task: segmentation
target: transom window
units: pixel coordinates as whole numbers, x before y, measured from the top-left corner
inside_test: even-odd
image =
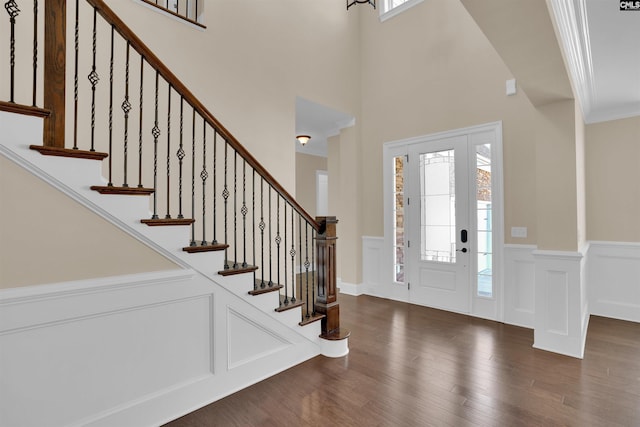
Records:
[[[380,20],[384,21],[422,2],[424,0],[381,0],[380,16]]]

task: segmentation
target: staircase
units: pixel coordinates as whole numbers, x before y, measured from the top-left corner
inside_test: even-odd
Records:
[[[38,27],[38,1],[33,8],[33,23],[19,28],[16,18],[25,7],[14,1],[7,2],[11,32],[11,63],[8,101],[0,101],[0,153],[176,264],[176,270],[0,291],[0,344],[3,366],[0,370],[0,425],[159,425],[318,354],[337,358],[348,353],[348,331],[340,327],[335,284],[335,217],[312,218],[300,206],[139,39],[101,0],[76,1],[74,6],[58,0],[46,3],[44,29]],[[14,39],[33,34],[33,80],[15,72]],[[72,16],[75,39],[75,59],[65,58],[67,36],[58,27]],[[16,99],[14,88],[33,81],[32,102]],[[66,89],[64,71],[74,69],[74,87]],[[39,55],[44,55],[44,84],[38,80]],[[65,95],[73,98],[73,111],[65,111]],[[22,410],[35,402],[42,402],[40,411]],[[43,34],[47,33],[44,52],[36,53]],[[106,53],[96,41],[110,40]],[[89,71],[82,77],[79,70],[86,66]],[[34,351],[45,340],[49,346]],[[43,107],[37,106],[42,91]],[[69,126],[73,135],[64,136]]]

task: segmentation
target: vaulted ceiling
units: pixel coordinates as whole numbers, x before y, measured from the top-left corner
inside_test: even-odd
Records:
[[[640,49],[636,46],[640,36],[640,11],[620,11],[619,0],[460,0],[501,56],[516,78],[520,86],[535,106],[573,97],[570,84],[572,83],[586,123],[591,123],[640,115]],[[570,81],[566,75],[569,69]]]

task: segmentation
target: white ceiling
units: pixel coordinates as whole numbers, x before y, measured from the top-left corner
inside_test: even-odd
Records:
[[[640,29],[640,11],[620,11],[618,0],[550,0],[549,4],[557,24],[559,34],[578,100],[582,108],[585,122],[591,123],[640,115]]]
[[[311,140],[304,146],[295,141],[294,142],[297,152],[319,156],[327,157],[327,139],[332,136],[338,135],[341,129],[352,126],[355,122],[354,118],[348,114],[337,111],[333,109],[313,102],[297,96],[296,101],[296,135],[307,135],[311,136]]]

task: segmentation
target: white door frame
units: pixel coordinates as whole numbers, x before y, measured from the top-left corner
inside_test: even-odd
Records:
[[[402,140],[385,143],[383,147],[384,244],[382,270],[385,278],[382,283],[388,284],[381,290],[385,297],[392,299],[409,302],[409,294],[406,284],[394,283],[393,266],[394,255],[393,250],[393,229],[394,220],[392,203],[388,202],[393,198],[393,181],[392,158],[407,153],[409,145],[464,135],[476,135],[479,139],[486,135],[491,136],[492,150],[492,184],[493,224],[494,290],[495,294],[491,301],[479,297],[473,292],[470,315],[480,317],[503,321],[504,317],[504,286],[503,282],[504,272],[504,201],[502,141],[502,121],[490,123],[420,136]]]

